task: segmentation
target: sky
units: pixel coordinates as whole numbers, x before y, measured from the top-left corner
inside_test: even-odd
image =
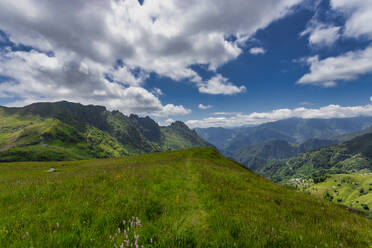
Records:
[[[126,114],[149,115],[161,124],[166,125],[176,120],[184,121],[190,127],[233,127],[245,125],[254,125],[293,117],[308,118],[332,118],[339,117],[372,116],[372,24],[372,0],[178,0],[80,0],[70,1],[48,0],[0,0],[0,106],[23,106],[36,102],[68,101],[106,106],[110,110],[118,110]]]

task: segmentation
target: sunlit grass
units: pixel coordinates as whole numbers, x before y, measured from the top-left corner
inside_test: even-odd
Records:
[[[190,149],[182,151],[136,156],[128,158],[86,161],[35,163],[0,163],[0,247],[119,247],[128,241],[133,245],[137,240],[138,246],[151,247],[316,247],[368,247],[372,242],[372,224],[370,220],[350,213],[345,209],[327,201],[274,184],[265,179],[250,172],[234,162],[226,159],[211,149]],[[130,221],[139,221],[140,225],[131,225]],[[55,168],[56,172],[48,173],[49,168]]]

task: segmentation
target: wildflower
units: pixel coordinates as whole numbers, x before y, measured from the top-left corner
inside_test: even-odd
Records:
[[[57,228],[59,228],[59,222],[57,222],[56,225]]]
[[[27,233],[26,231],[25,236],[28,237],[29,235],[28,231]]]
[[[124,248],[124,243],[122,243],[120,247],[120,248]]]
[[[122,232],[121,231],[119,227],[118,229],[118,233]]]

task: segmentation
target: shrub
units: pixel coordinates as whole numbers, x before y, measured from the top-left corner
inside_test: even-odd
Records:
[[[329,190],[327,190],[324,195],[324,198],[330,201],[332,201],[334,197],[327,191]]]
[[[362,204],[360,205],[364,208],[362,209],[369,211],[369,206],[366,204]]]

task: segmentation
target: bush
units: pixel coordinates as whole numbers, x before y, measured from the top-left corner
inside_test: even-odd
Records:
[[[366,204],[362,204],[360,205],[364,208],[362,209],[369,211],[369,206]]]
[[[365,194],[365,192],[363,188],[361,188],[359,192],[360,192],[360,196],[361,195]]]
[[[324,198],[330,201],[332,201],[334,197],[327,191],[329,190],[327,190],[324,195]]]

